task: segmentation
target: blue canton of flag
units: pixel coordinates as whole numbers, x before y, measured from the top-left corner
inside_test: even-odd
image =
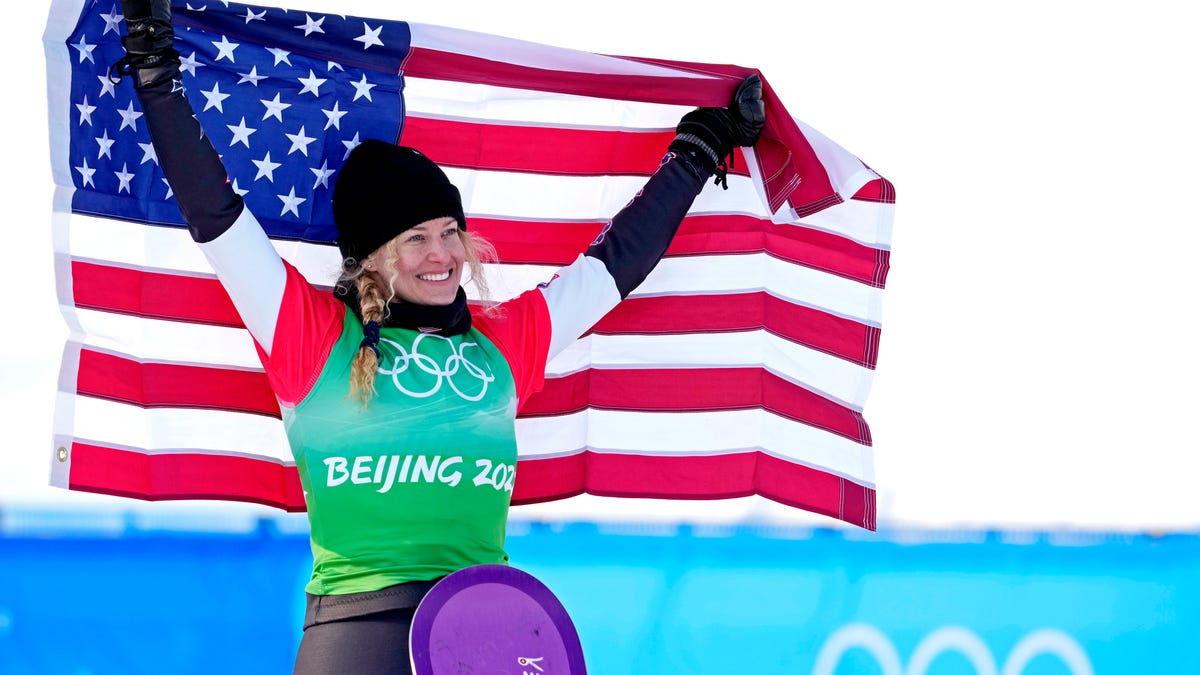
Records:
[[[329,243],[336,237],[329,194],[336,174],[352,148],[368,137],[396,142],[403,117],[401,63],[410,45],[408,25],[403,23],[216,2],[194,6],[181,3],[173,6],[181,80],[197,117],[224,164],[231,184],[272,237]],[[69,40],[73,48],[71,93],[76,120],[71,129],[70,155],[75,187],[74,210],[180,227],[184,223],[158,162],[130,78],[112,83],[107,71],[124,53],[119,40],[125,29],[119,3],[113,3],[109,11],[89,14]],[[204,11],[210,31],[192,27],[190,18]]]

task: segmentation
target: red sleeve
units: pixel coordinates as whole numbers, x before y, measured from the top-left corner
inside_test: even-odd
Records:
[[[488,311],[473,305],[471,309],[473,326],[496,345],[507,361],[515,381],[518,400],[518,412],[530,396],[542,389],[552,331],[549,312],[541,289],[532,289],[513,299],[503,303]]]
[[[313,387],[334,345],[342,332],[346,307],[329,292],[320,290],[312,286],[295,267],[284,261],[287,275],[269,358],[256,341],[255,345],[272,389],[283,407],[295,407]]]

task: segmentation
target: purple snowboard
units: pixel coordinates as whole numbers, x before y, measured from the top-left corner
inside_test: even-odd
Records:
[[[415,675],[458,675],[462,673],[528,675],[584,675],[586,671],[581,645],[574,626],[564,607],[547,587],[531,575],[506,565],[477,565],[451,574],[434,586],[421,602],[414,615],[410,637],[410,653]]]

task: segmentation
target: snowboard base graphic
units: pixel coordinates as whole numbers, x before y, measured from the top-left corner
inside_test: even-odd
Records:
[[[530,574],[506,565],[479,565],[463,569],[444,578],[423,598],[414,615],[410,636],[410,653],[414,675],[457,675],[461,673],[510,673],[514,675],[586,675],[582,648],[573,623],[561,603],[547,587]]]

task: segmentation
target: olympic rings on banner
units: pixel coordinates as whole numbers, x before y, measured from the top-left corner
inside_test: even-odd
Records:
[[[438,392],[445,381],[462,400],[475,402],[483,399],[489,385],[495,378],[486,365],[477,365],[468,359],[466,353],[469,348],[479,349],[477,343],[465,341],[456,346],[450,338],[432,334],[420,334],[415,338],[410,351],[394,341],[382,337],[379,342],[389,344],[398,354],[392,358],[391,368],[386,368],[382,362],[377,369],[380,374],[390,376],[396,389],[412,398],[426,398]],[[422,391],[413,391],[403,385],[400,376],[409,370],[410,366],[435,377],[430,387]],[[441,340],[449,344],[450,352],[443,364],[433,357],[419,352],[421,342],[426,339]],[[482,386],[477,393],[465,393],[463,388],[470,390],[480,385],[467,383],[481,382]],[[456,379],[461,369],[463,374]]]
[[[924,675],[936,657],[944,652],[955,651],[963,655],[972,665],[977,675],[1021,675],[1029,662],[1038,655],[1047,654],[1055,656],[1075,675],[1095,675],[1086,651],[1072,637],[1057,629],[1040,629],[1027,634],[1016,643],[999,672],[990,648],[978,635],[969,629],[958,626],[942,626],[926,636],[917,646],[909,660],[907,668],[902,668],[900,657],[892,641],[879,629],[867,623],[847,624],[832,634],[824,643],[812,671],[813,675],[833,675],[845,652],[853,648],[860,648],[870,653],[885,675]]]

